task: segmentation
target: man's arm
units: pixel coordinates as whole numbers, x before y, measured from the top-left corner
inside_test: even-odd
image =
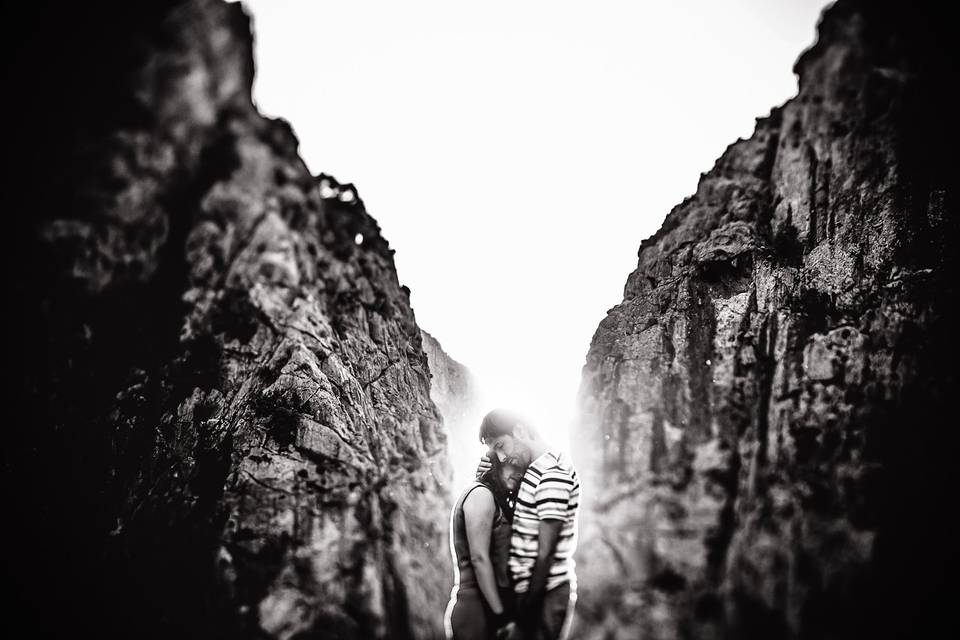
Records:
[[[518,615],[523,626],[529,628],[536,625],[542,614],[543,600],[547,583],[554,560],[554,556],[567,515],[567,510],[574,482],[569,473],[561,468],[553,468],[543,473],[534,493],[539,521],[538,532],[538,550],[527,591]]]
[[[563,524],[563,520],[545,519],[539,521],[538,536],[538,551],[527,591],[522,601],[518,615],[519,622],[523,628],[533,627],[540,618],[545,590],[559,537]]]

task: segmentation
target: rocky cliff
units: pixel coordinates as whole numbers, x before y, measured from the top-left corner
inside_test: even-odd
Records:
[[[326,176],[313,177],[297,155],[297,140],[286,122],[261,117],[250,100],[253,70],[251,26],[240,5],[203,0],[48,7],[38,3],[4,22],[19,29],[5,56],[14,101],[7,105],[16,166],[10,183],[8,279],[20,321],[6,341],[17,375],[15,402],[23,416],[4,444],[3,500],[8,515],[6,572],[19,588],[9,610],[39,636],[51,632],[102,637],[427,638],[442,636],[442,614],[452,579],[445,539],[450,471],[439,413],[430,398],[430,375],[407,289],[399,285],[392,252],[354,188]],[[304,83],[324,82],[321,69]]]
[[[479,426],[484,413],[476,380],[468,368],[447,354],[436,338],[422,329],[421,335],[431,374],[430,396],[442,415],[448,438],[449,457],[453,468],[453,480],[451,490],[455,495],[463,485],[473,479],[479,459],[485,449],[478,441]]]
[[[799,95],[758,121],[753,137],[733,143],[699,181],[696,193],[671,210],[659,231],[640,245],[638,266],[625,282],[624,301],[609,311],[594,335],[583,372],[577,437],[588,498],[578,561],[581,581],[581,638],[767,638],[922,637],[946,619],[947,580],[956,555],[956,526],[948,522],[952,468],[957,442],[950,397],[957,387],[955,298],[958,231],[957,119],[948,92],[956,86],[957,54],[945,32],[949,21],[930,6],[839,0],[820,20],[818,41],[796,61]]]

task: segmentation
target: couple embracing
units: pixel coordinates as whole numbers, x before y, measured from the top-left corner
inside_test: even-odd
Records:
[[[455,574],[454,585],[444,618],[447,639],[455,640],[487,640],[505,638],[513,640],[554,640],[568,637],[576,596],[576,577],[573,556],[576,546],[580,483],[569,458],[544,442],[532,426],[506,411],[498,409],[486,414],[480,426],[480,440],[488,449],[479,466],[475,482],[465,489],[455,504],[451,517],[450,542]]]

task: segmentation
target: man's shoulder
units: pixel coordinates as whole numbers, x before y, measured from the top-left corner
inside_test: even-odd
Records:
[[[538,471],[537,485],[552,484],[562,484],[574,487],[579,485],[579,480],[575,470],[569,462],[560,457],[559,459],[555,459]]]
[[[552,459],[541,472],[545,475],[556,475],[576,479],[577,476],[575,468],[572,462],[566,454],[556,453],[552,453]]]

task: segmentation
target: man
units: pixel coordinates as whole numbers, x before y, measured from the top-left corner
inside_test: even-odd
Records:
[[[580,482],[569,458],[548,445],[530,425],[505,410],[496,409],[485,415],[480,428],[480,441],[503,462],[509,462],[526,470],[518,491],[513,522],[509,565],[516,595],[517,626],[525,640],[558,640],[566,638],[571,623],[576,595],[576,579],[573,555],[576,548]]]

